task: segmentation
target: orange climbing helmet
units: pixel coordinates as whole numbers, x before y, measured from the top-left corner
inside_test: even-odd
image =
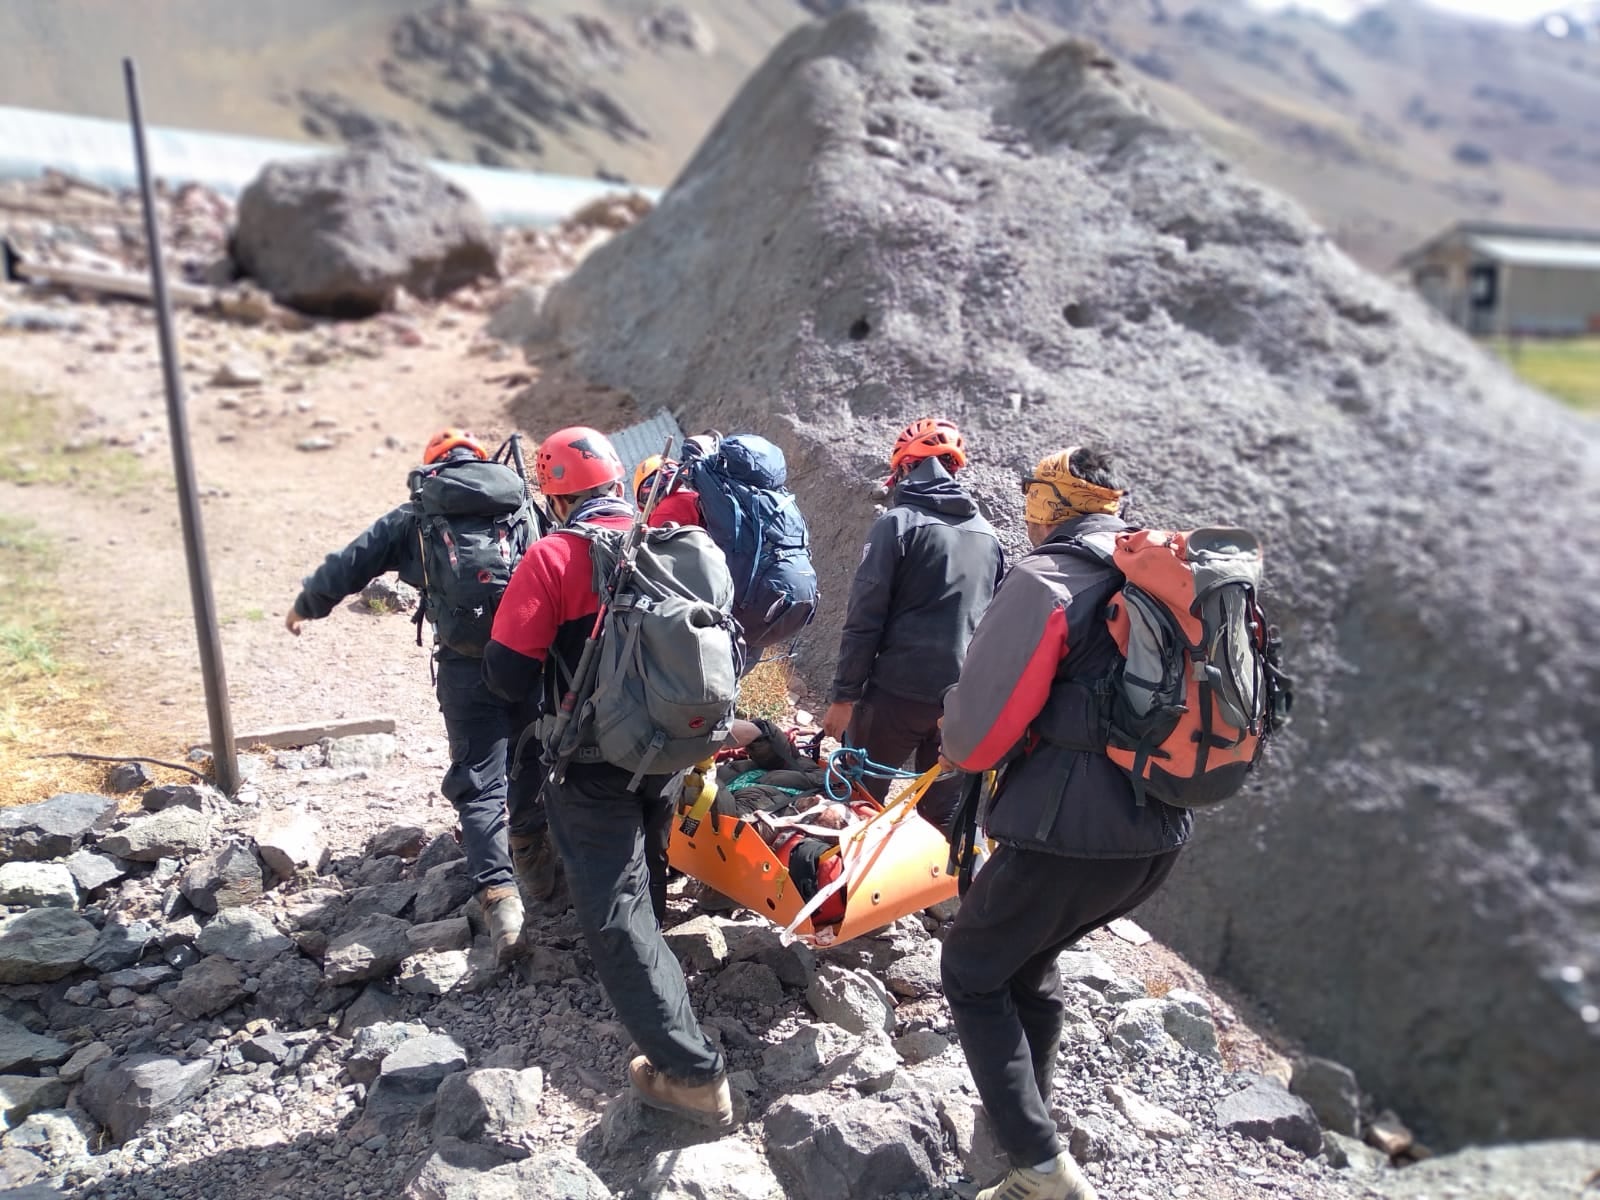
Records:
[[[615,448],[605,435],[590,427],[576,426],[562,429],[551,434],[539,445],[536,456],[536,475],[540,491],[547,496],[568,496],[623,479],[624,468]]]
[[[448,427],[434,434],[427,443],[422,458],[424,465],[430,465],[445,457],[451,451],[458,448],[470,449],[479,459],[486,459],[490,456],[487,450],[469,431],[455,427]]]
[[[944,458],[953,471],[966,466],[967,458],[964,439],[958,427],[951,421],[941,418],[921,418],[908,425],[898,437],[890,457],[891,476],[888,483],[892,484],[903,466],[924,459],[934,457]]]
[[[659,454],[652,454],[640,462],[634,469],[632,480],[632,489],[636,503],[642,506],[647,502],[649,490],[658,471],[665,469],[667,473],[663,480],[661,493],[663,497],[671,491],[675,483],[678,465],[674,460],[664,458]]]

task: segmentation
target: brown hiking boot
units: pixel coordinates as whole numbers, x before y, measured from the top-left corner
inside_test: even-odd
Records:
[[[1043,1172],[1024,1167],[1015,1167],[997,1183],[979,1192],[975,1200],[1097,1200],[1099,1195],[1068,1152],[1057,1154],[1051,1171]]]
[[[556,889],[558,858],[549,835],[545,834],[529,837],[513,837],[509,839],[513,865],[518,884],[526,900],[544,902],[551,899]]]
[[[629,1074],[631,1083],[640,1100],[650,1106],[702,1125],[722,1129],[732,1128],[734,1122],[730,1090],[725,1074],[706,1084],[693,1085],[675,1081],[658,1071],[643,1054],[630,1061]]]
[[[497,963],[503,965],[520,954],[525,912],[517,887],[513,885],[499,885],[483,889],[478,898],[486,920]]]

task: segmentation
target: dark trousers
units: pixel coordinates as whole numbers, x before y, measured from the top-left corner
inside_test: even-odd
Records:
[[[543,814],[537,802],[540,773],[525,771],[516,782],[508,782],[508,755],[518,723],[516,706],[497,698],[482,682],[481,661],[441,649],[437,657],[437,697],[447,730],[451,762],[440,789],[455,809],[462,828],[462,842],[475,889],[512,884],[514,879],[507,834],[525,835],[543,826]]]
[[[1074,859],[1003,845],[973,879],[942,949],[941,966],[943,987],[968,1064],[998,1141],[1016,1166],[1032,1166],[1048,1161],[1061,1151],[1049,1104],[1065,1009],[1057,963],[1060,953],[1097,928],[1132,911],[1156,891],[1173,868],[1180,850],[1138,859]]]
[[[937,763],[941,745],[938,724],[943,712],[941,704],[900,698],[869,686],[854,709],[846,737],[851,745],[864,751],[871,760],[887,767],[903,767],[910,758],[917,772],[923,773]],[[961,778],[954,776],[932,785],[918,805],[919,814],[949,835],[949,826],[960,800]],[[866,790],[881,802],[886,796],[890,780],[872,779],[865,782]]]
[[[627,790],[631,772],[604,764],[573,763],[562,784],[547,783],[543,791],[550,832],[562,860],[573,905],[601,983],[624,1028],[657,1069],[673,1079],[692,1084],[706,1083],[724,1072],[723,1058],[702,1033],[690,1003],[682,968],[662,937],[672,800],[660,795],[668,777],[646,777],[636,793]]]

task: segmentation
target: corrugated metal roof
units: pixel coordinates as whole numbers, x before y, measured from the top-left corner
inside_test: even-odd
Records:
[[[1555,268],[1600,270],[1600,242],[1569,239],[1474,236],[1470,239],[1473,250],[1497,261],[1509,264]]]
[[[648,419],[611,435],[611,440],[630,477],[635,466],[652,454],[659,454],[668,436],[675,438],[675,447],[683,442],[683,434],[678,422],[671,413],[663,408]]]

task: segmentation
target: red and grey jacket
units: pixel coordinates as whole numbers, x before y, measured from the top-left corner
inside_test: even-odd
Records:
[[[575,668],[600,606],[594,586],[590,542],[579,534],[558,530],[532,544],[519,562],[500,601],[484,657],[484,679],[491,691],[506,699],[520,702],[530,699],[545,712],[555,711],[567,680],[564,672],[545,672],[552,653],[569,671]],[[625,530],[633,523],[631,513],[620,512],[594,516],[589,522],[605,528]]]
[[[1190,835],[1192,814],[1153,800],[1138,806],[1128,776],[1102,752],[1085,748],[1104,744],[1089,686],[1110,674],[1119,657],[1105,621],[1105,609],[1124,581],[1116,570],[1078,554],[1052,552],[1052,544],[1093,532],[1118,531],[1127,527],[1115,517],[1094,515],[1067,522],[1043,546],[1021,559],[1006,577],[974,633],[958,683],[946,695],[942,735],[944,754],[964,769],[982,772],[1010,759],[989,814],[987,831],[994,840],[1030,849],[1083,858],[1146,857],[1180,847]]]

